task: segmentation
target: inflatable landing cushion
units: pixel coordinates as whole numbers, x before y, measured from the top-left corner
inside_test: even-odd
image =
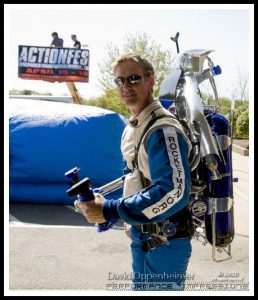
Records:
[[[70,185],[69,180],[64,177],[65,172],[75,167],[80,168],[79,178],[89,177],[96,188],[121,176],[123,168],[122,156],[120,150],[120,142],[122,133],[126,125],[126,119],[114,112],[96,107],[66,103],[35,100],[9,99],[9,114],[10,168],[10,201],[17,202],[64,203],[71,202],[66,192]]]

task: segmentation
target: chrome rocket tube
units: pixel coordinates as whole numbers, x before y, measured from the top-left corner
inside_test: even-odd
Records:
[[[113,192],[123,187],[124,183],[125,175],[121,177],[98,188],[95,188],[94,191],[95,193],[99,193],[103,195],[104,196]]]
[[[180,54],[177,54],[174,61],[174,70],[163,83],[160,89],[161,95],[175,97],[175,102],[177,113],[179,120],[184,122],[188,128],[191,141],[194,146],[193,149],[193,157],[190,163],[191,170],[194,170],[197,166],[201,158],[204,158],[207,166],[212,175],[212,180],[216,180],[222,178],[218,171],[218,163],[216,157],[217,155],[219,157],[217,146],[209,125],[204,115],[204,111],[202,101],[199,90],[199,83],[209,78],[215,93],[216,91],[216,90],[212,72],[213,68],[213,64],[207,55],[214,50],[196,49],[194,50],[190,50]],[[209,69],[203,71],[203,67],[205,59],[208,59]],[[199,146],[195,146],[200,142],[200,152],[199,150]],[[217,99],[217,92],[214,97]]]
[[[186,111],[186,117],[191,124],[197,123],[200,131],[200,156],[205,159],[206,164],[208,168],[212,174],[212,179],[215,180],[222,178],[218,171],[218,164],[215,155],[219,156],[216,144],[209,125],[204,115],[203,105],[198,89],[198,84],[196,78],[192,72],[185,73],[184,79],[185,81],[183,88],[183,92],[182,95],[185,99]]]

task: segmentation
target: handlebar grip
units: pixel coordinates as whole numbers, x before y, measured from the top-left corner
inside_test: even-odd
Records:
[[[80,195],[87,194],[90,198],[87,199],[89,200],[93,200],[94,198],[93,190],[92,192],[90,188],[90,187],[92,184],[89,178],[84,178],[84,179],[80,181],[75,184],[69,189],[67,190],[67,194],[71,197],[78,195]],[[90,195],[90,190],[91,192],[92,195]]]

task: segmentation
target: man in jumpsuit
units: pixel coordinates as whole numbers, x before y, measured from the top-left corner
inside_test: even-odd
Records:
[[[131,116],[122,136],[121,147],[123,158],[126,162],[124,190],[122,199],[106,200],[101,194],[95,194],[95,200],[87,202],[78,202],[77,207],[82,209],[87,220],[91,223],[102,223],[108,221],[115,221],[119,219],[124,221],[126,234],[131,238],[132,268],[133,290],[184,290],[187,266],[191,255],[191,245],[190,240],[193,234],[190,212],[187,207],[189,201],[190,187],[190,171],[188,158],[191,146],[182,126],[172,114],[162,107],[159,101],[154,99],[152,94],[155,81],[153,68],[149,61],[139,55],[131,53],[123,55],[117,58],[113,65],[115,80],[121,99],[131,112]]]

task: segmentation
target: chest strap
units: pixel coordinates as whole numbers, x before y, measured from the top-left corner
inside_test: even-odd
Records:
[[[158,117],[157,117],[155,113],[152,114],[152,118],[149,122],[144,129],[144,130],[138,143],[137,147],[135,147],[135,153],[134,158],[132,162],[133,168],[135,168],[139,170],[142,185],[145,189],[150,183],[149,180],[145,178],[142,172],[139,168],[138,159],[138,154],[142,141],[144,137],[147,132],[157,120],[165,118],[173,118],[173,116],[170,117],[169,115],[162,115]]]

